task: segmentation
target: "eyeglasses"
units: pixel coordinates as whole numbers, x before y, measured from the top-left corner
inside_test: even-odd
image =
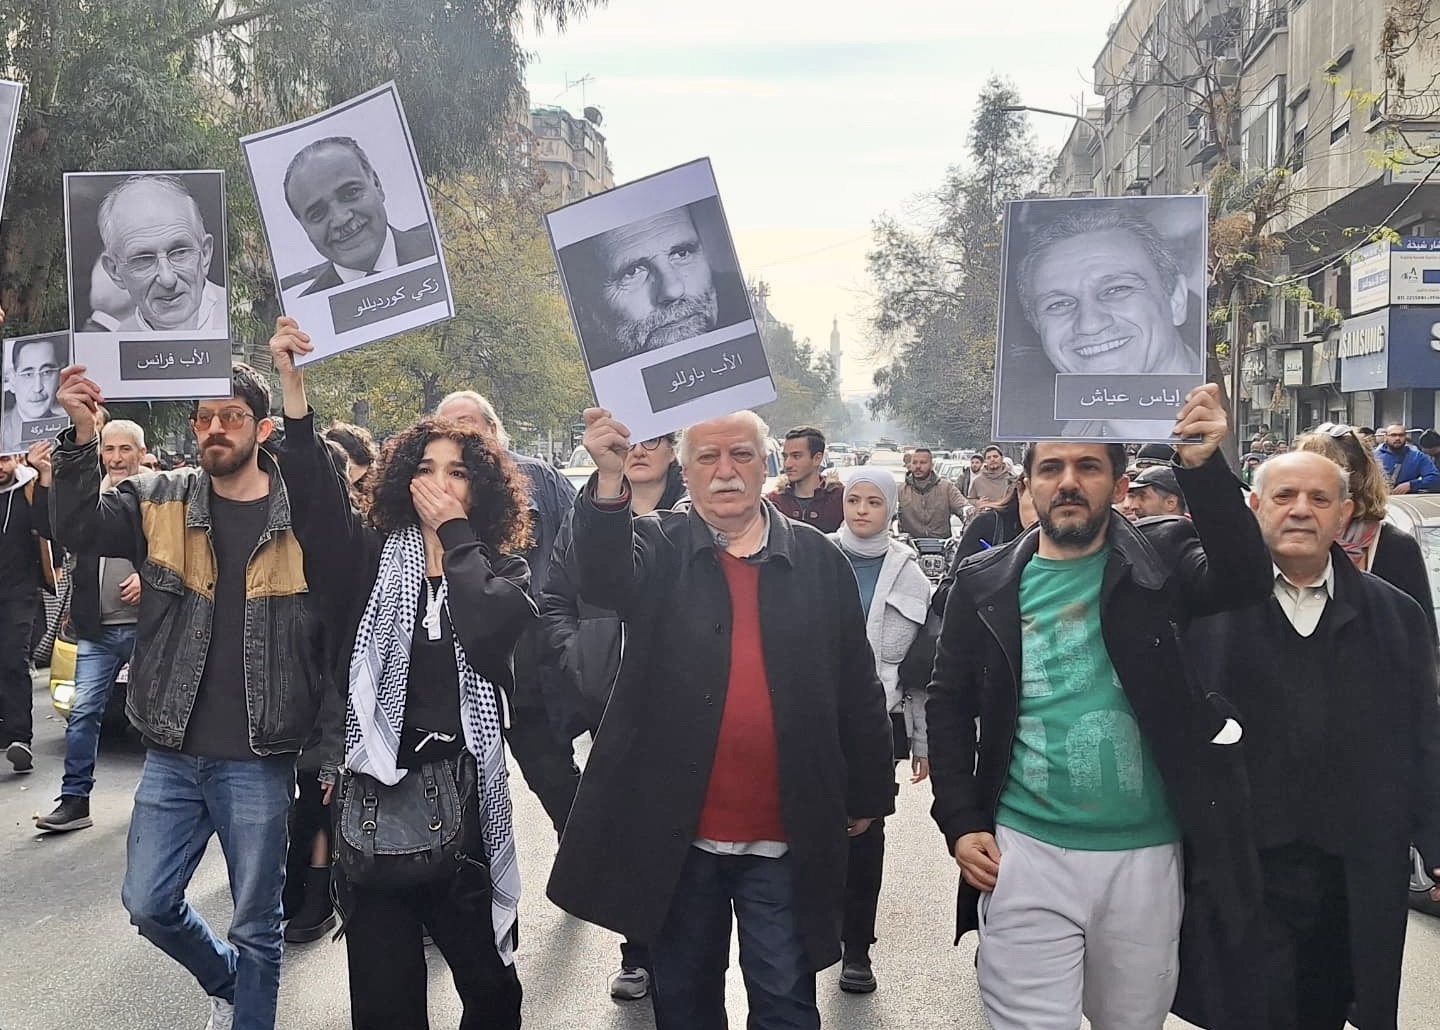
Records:
[[[144,253],[135,255],[125,260],[124,265],[128,272],[137,276],[147,276],[157,273],[162,257],[171,267],[189,265],[194,261],[199,252],[196,247],[182,246],[163,253]]]
[[[667,442],[667,437],[662,436],[632,444],[631,449],[638,447],[650,452],[657,450],[663,443]]]
[[[37,369],[22,369],[15,373],[16,379],[27,386],[31,386],[38,380],[49,382],[57,377],[60,370],[57,366],[45,365]]]
[[[226,430],[236,429],[243,425],[246,419],[256,419],[253,413],[236,408],[228,408],[217,412],[209,409],[202,409],[195,410],[190,419],[191,423],[197,431],[203,431],[209,429],[213,421],[218,419],[222,428]]]

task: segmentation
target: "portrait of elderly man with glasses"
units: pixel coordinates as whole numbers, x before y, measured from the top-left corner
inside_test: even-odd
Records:
[[[102,244],[101,265],[112,282],[128,294],[132,307],[117,327],[116,332],[151,331],[226,330],[228,326],[226,289],[208,279],[215,247],[214,237],[207,231],[200,205],[179,177],[160,173],[127,177],[107,193],[99,206],[98,227]]]

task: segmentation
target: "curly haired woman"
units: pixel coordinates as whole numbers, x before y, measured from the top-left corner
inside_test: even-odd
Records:
[[[474,850],[485,860],[462,862],[451,876],[407,888],[383,889],[350,883],[342,862],[337,884],[348,948],[352,1025],[356,1030],[428,1027],[423,934],[428,931],[450,968],[463,1003],[461,1030],[520,1027],[521,986],[513,964],[519,886],[501,732],[501,693],[512,689],[511,656],[516,640],[537,613],[527,593],[528,567],[512,553],[525,547],[528,530],[523,483],[505,451],[480,432],[455,423],[426,419],[390,439],[369,477],[368,553],[356,564],[355,596],[366,598],[352,653],[345,747],[347,769],[390,787],[428,762],[471,763],[478,773],[479,840]],[[288,410],[307,410],[302,379],[292,359],[311,350],[308,338],[291,319],[281,318],[272,344]]]

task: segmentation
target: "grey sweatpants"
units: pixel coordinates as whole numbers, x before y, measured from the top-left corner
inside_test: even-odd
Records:
[[[1105,852],[1069,850],[1048,844],[1001,825],[995,834],[1001,854],[996,889],[981,897],[978,982],[985,1009],[994,1030],[1079,1030],[1082,1012],[1096,1030],[1160,1030],[1175,994],[1178,970],[1178,937],[1183,906],[1181,851],[1179,843],[1127,851]]]

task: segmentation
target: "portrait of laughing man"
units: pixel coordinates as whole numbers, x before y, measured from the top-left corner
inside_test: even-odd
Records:
[[[1046,221],[1032,232],[1019,267],[1020,299],[1024,315],[1037,334],[1046,357],[1057,373],[1110,374],[1198,374],[1205,371],[1201,347],[1185,339],[1185,324],[1193,317],[1191,288],[1179,256],[1150,221],[1117,205],[1099,204]],[[1070,424],[1065,434],[1111,435]],[[1125,423],[1109,423],[1112,429],[1122,429]]]
[[[436,255],[434,239],[428,222],[400,230],[390,224],[384,187],[367,154],[353,138],[336,136],[313,141],[295,154],[287,168],[283,184],[287,205],[324,261],[282,281],[282,289],[287,290],[308,283],[299,295],[306,296]]]

